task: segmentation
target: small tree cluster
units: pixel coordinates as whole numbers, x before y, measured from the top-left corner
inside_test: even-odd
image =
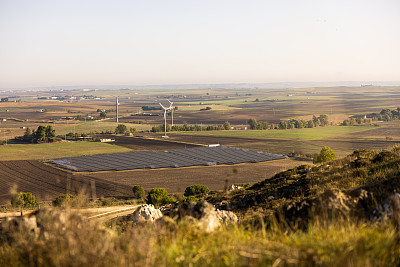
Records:
[[[56,137],[55,131],[51,125],[46,126],[40,125],[35,132],[35,130],[31,131],[29,127],[27,128],[26,129],[24,134],[22,138],[24,142],[37,143],[51,142],[55,141]]]
[[[266,122],[257,122],[257,120],[253,118],[248,121],[249,127],[252,130],[264,130],[268,129],[268,123]]]

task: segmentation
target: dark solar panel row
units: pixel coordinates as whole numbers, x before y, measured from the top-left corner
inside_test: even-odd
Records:
[[[157,152],[149,151],[129,152],[125,153],[106,154],[98,155],[50,160],[55,163],[76,171],[94,171],[125,170],[151,168],[181,167],[205,165],[226,164],[233,164],[249,162],[260,162],[286,158],[286,156],[244,149],[219,146],[220,147],[205,147],[166,151],[168,152],[160,151]]]

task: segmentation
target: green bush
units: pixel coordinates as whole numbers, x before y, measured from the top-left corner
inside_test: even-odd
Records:
[[[184,196],[189,196],[193,195],[206,194],[210,192],[209,188],[207,186],[199,184],[194,185],[190,186],[185,189]]]
[[[76,198],[76,196],[74,195],[69,194],[65,194],[57,197],[56,198],[53,202],[54,207],[55,206],[70,205],[72,206],[74,201]]]
[[[142,186],[140,185],[136,185],[132,187],[133,196],[135,199],[139,199],[142,200],[145,196],[145,192]]]
[[[324,146],[321,150],[319,154],[314,158],[314,163],[320,163],[330,161],[336,159],[336,155],[330,147]]]
[[[152,204],[156,206],[172,203],[176,201],[168,196],[168,192],[163,188],[153,188],[148,194],[147,198],[147,202],[148,204]]]
[[[18,193],[12,196],[11,203],[13,207],[20,207],[18,206],[29,207],[36,206],[37,204],[36,198],[35,197],[32,193],[28,192],[24,192],[26,193]]]
[[[191,196],[187,196],[189,197],[185,197],[182,199],[182,203],[193,202],[199,202],[199,199],[195,198],[197,197]]]

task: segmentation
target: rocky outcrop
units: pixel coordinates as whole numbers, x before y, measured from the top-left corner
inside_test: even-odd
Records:
[[[191,221],[197,225],[198,227],[207,232],[212,232],[217,228],[223,223],[228,224],[237,222],[238,220],[237,216],[232,212],[224,210],[218,210],[211,204],[206,201],[201,201],[197,203],[194,202],[184,203],[178,208],[170,212],[169,216],[182,220]]]
[[[151,204],[144,204],[146,205],[142,205],[135,210],[133,214],[133,224],[135,224],[145,222],[153,222],[162,217],[163,216],[162,212],[158,209],[157,209]]]
[[[5,239],[11,241],[13,233],[22,233],[32,235],[36,237],[40,236],[44,238],[48,237],[48,232],[56,230],[57,232],[61,233],[66,230],[67,226],[70,222],[72,220],[78,224],[83,222],[87,223],[85,218],[78,214],[72,214],[61,210],[50,208],[42,208],[24,216],[13,217],[9,217],[4,220],[0,225],[0,239]]]

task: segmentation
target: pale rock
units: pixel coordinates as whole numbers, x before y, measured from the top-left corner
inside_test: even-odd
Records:
[[[163,215],[160,209],[156,209],[152,204],[144,204],[139,207],[134,211],[133,216],[133,224],[135,224],[143,222],[151,222],[151,223],[158,219],[162,217]]]

